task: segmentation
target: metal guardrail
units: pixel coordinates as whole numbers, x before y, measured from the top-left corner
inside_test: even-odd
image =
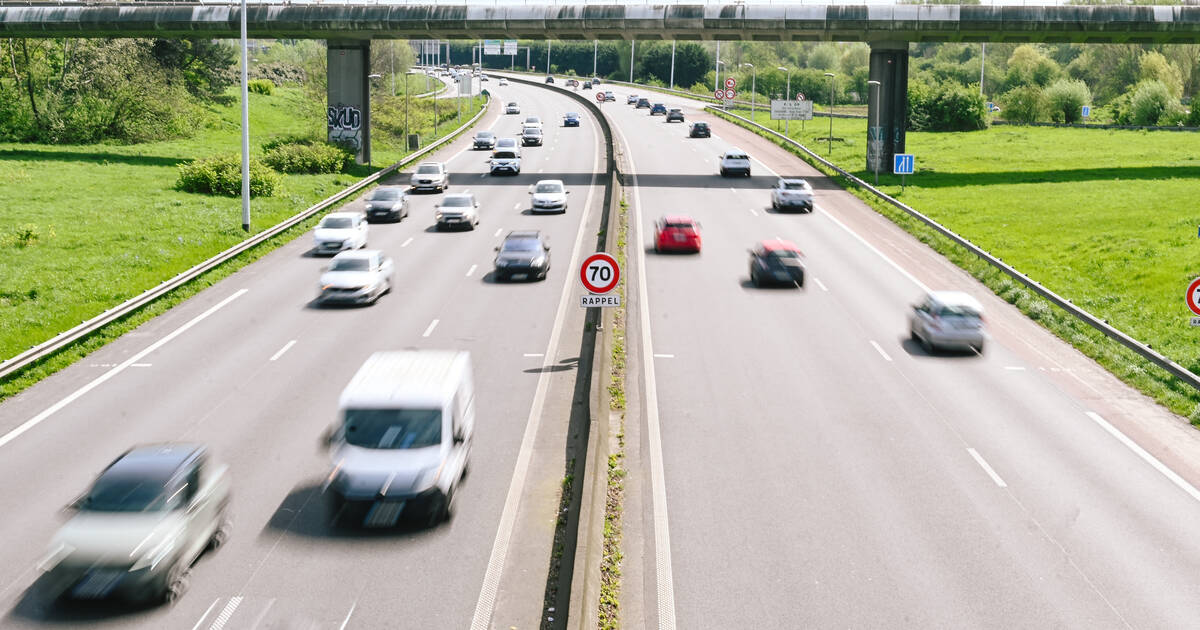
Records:
[[[489,96],[484,107],[473,117],[453,132],[420,150],[344,189],[274,226],[186,270],[150,289],[40,344],[10,359],[0,362],[0,380],[40,360],[99,330],[105,326],[133,312],[242,253],[281,233],[372,184],[401,167],[418,160],[442,145],[451,141],[474,124],[487,110],[490,100]]]
[[[1190,371],[1143,343],[1133,338],[1072,303],[968,240],[847,171],[828,161],[794,140],[738,115],[710,106],[705,106],[717,114],[734,118],[764,134],[792,145],[861,188],[870,192],[882,200],[911,216],[966,249],[994,267],[1080,320],[1143,357],[1200,392],[1200,376]]]

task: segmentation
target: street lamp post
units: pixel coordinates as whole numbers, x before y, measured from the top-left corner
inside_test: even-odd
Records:
[[[831,83],[830,94],[830,106],[829,119],[830,121],[827,152],[831,156],[832,148],[832,135],[833,121],[834,101],[835,79],[835,73],[827,72],[823,75],[830,78]]]
[[[246,0],[242,0],[240,9],[241,69],[240,79],[242,126],[241,133],[242,155],[242,227],[245,232],[250,232],[250,191],[249,146],[248,89],[248,53],[247,30],[247,5]]]
[[[373,73],[368,75],[368,80],[374,80],[381,79],[382,75],[377,73]],[[371,167],[371,160],[369,152],[368,155],[368,161],[367,166],[369,171]],[[368,98],[370,98],[370,89],[368,92]],[[377,84],[372,83],[372,87]]]
[[[787,75],[785,94],[785,101],[790,101],[791,97],[790,92],[790,75],[791,69],[780,66],[777,69],[786,71]],[[789,136],[790,122],[790,117],[785,118],[785,136]]]
[[[752,71],[752,92],[751,90],[752,97],[751,120],[755,120],[756,82],[756,67],[751,63],[746,62],[741,64],[741,66],[746,67],[746,66],[751,67]]]
[[[597,67],[598,53],[598,40],[594,41],[593,66],[593,71],[592,75],[594,79],[597,75],[597,73],[598,65]]]
[[[551,40],[547,39],[547,62],[546,66],[547,74],[550,75],[551,73]]]
[[[872,156],[872,164],[875,176],[875,185],[878,186],[879,164],[881,160],[880,150],[882,147],[882,135],[877,124],[873,126],[874,132],[869,134],[869,142],[868,149]],[[879,90],[875,90],[876,101],[872,109],[875,115],[873,119],[876,124],[878,121],[878,111],[880,107],[879,98]],[[869,88],[879,88],[881,85],[880,81],[874,80],[868,80]]]
[[[716,81],[715,82],[714,90],[722,90],[722,85],[720,75],[720,67],[723,63],[720,59],[720,41],[718,40],[716,44],[716,51],[714,69]]]
[[[724,88],[721,82],[720,77],[720,71],[721,67],[725,65],[725,62],[717,58],[716,62],[717,90],[723,90]],[[724,106],[724,98],[719,105]],[[718,49],[719,47],[719,41],[718,43]]]
[[[630,70],[630,77],[629,82],[633,84],[634,78],[635,54],[635,40],[631,38],[631,47]]]
[[[671,59],[669,87],[670,89],[674,89],[675,56],[676,52],[676,42],[674,39],[672,42],[672,54]]]

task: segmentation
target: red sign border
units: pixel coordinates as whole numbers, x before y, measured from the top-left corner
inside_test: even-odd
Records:
[[[1192,299],[1197,289],[1200,288],[1200,277],[1196,277],[1189,285],[1185,295],[1185,301],[1190,310],[1197,315],[1200,315],[1200,304],[1198,304]]]
[[[605,252],[596,252],[586,258],[581,265],[580,270],[580,279],[584,288],[593,294],[602,295],[609,293],[616,288],[620,278],[620,268],[615,258],[611,255]],[[606,260],[611,264],[614,271],[614,276],[611,283],[607,288],[601,289],[590,284],[586,276],[586,272],[589,264],[596,260]]]
[[[603,91],[599,91],[597,92],[596,93],[596,100],[601,103],[605,102],[605,95]]]

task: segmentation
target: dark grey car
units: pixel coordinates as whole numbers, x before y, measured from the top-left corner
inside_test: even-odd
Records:
[[[399,221],[408,216],[409,212],[407,190],[401,187],[383,186],[372,191],[366,198],[365,210],[368,221],[384,220]]]
[[[783,285],[804,288],[805,271],[800,250],[791,242],[779,240],[762,241],[754,248],[750,250],[750,278],[753,285],[757,287],[765,285]]]
[[[495,261],[495,277],[497,281],[527,279],[544,279],[550,269],[550,247],[547,239],[540,231],[534,230],[509,232],[501,246],[496,248],[497,254]]]

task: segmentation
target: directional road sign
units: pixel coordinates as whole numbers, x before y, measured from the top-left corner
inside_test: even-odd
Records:
[[[593,294],[606,294],[616,288],[620,274],[619,267],[615,259],[609,254],[602,252],[597,252],[587,257],[582,264],[580,270],[580,277],[583,287]]]
[[[1090,106],[1085,105],[1081,107],[1081,114],[1083,118],[1088,118],[1090,115]]]
[[[1196,278],[1188,286],[1185,298],[1187,305],[1191,311],[1200,316],[1200,278]]]
[[[915,159],[913,154],[894,154],[894,162],[893,173],[902,175],[913,174],[915,163]]]
[[[734,77],[730,77],[725,79],[724,84],[727,89],[731,89],[736,87],[736,81]]]

